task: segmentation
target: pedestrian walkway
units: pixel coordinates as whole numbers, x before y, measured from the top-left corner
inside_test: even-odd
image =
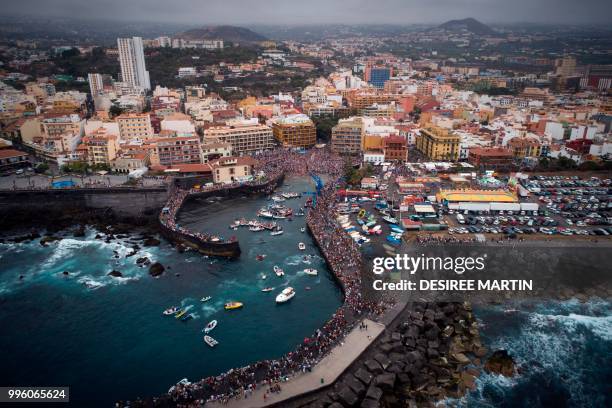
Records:
[[[246,399],[232,399],[222,407],[237,408],[257,408],[279,403],[286,400],[327,386],[334,383],[338,378],[368,347],[384,330],[384,324],[374,322],[364,318],[363,323],[367,325],[367,330],[360,329],[358,324],[346,337],[344,342],[337,346],[309,372],[297,375],[281,385],[282,392],[269,394],[264,401],[264,394],[267,393],[268,387],[258,386],[257,390]],[[222,406],[217,402],[210,402],[205,406]]]

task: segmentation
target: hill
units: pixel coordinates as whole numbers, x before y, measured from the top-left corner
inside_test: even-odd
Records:
[[[250,44],[268,40],[267,38],[249,29],[241,27],[225,25],[220,26],[211,26],[188,30],[176,36],[188,40],[217,39],[221,39],[227,42],[246,44]]]
[[[498,34],[495,30],[473,18],[465,18],[467,19],[455,20],[451,20],[442,24],[437,28],[442,29],[448,31],[455,31],[466,30],[474,34],[479,35],[494,35]]]

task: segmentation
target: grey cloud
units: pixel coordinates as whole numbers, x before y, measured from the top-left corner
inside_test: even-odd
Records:
[[[185,0],[3,0],[0,15],[22,14],[55,17],[61,16],[85,19],[112,19],[126,21],[143,21],[177,23],[228,24],[268,24],[365,23],[379,24],[384,23],[402,24],[425,23],[436,23],[455,18],[474,17],[488,23],[501,23],[524,22],[585,24],[608,23],[612,8],[611,0],[404,0]]]

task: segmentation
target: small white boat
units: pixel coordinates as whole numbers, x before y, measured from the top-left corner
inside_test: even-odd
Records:
[[[316,276],[318,275],[318,271],[316,269],[312,268],[307,268],[303,270],[306,275],[314,276]]]
[[[274,288],[272,287],[268,287],[264,288],[260,291],[265,292],[270,292],[274,290]]]
[[[295,290],[291,287],[286,287],[276,298],[276,303],[283,303],[287,302],[295,296]]]
[[[207,334],[213,330],[217,325],[218,324],[217,320],[211,320],[213,321],[209,322],[203,330],[203,332]]]
[[[203,337],[205,343],[211,347],[214,347],[219,344],[219,342],[213,338],[207,335],[205,335],[204,338]]]
[[[283,234],[284,231],[281,229],[273,231],[269,235],[276,236]]]
[[[303,234],[306,230],[305,227],[301,227],[303,228],[300,228],[300,230]]]
[[[173,315],[179,312],[180,308],[175,306],[169,308],[165,310],[164,310],[163,314],[167,316],[172,315]]]
[[[264,280],[267,278],[267,275],[262,273],[261,275],[261,279]]]
[[[205,302],[209,301],[212,297],[211,296],[207,296],[202,298],[201,297],[201,302]]]
[[[396,224],[398,222],[397,219],[394,218],[390,216],[386,216],[382,217],[384,221],[388,222],[386,223]]]
[[[279,267],[276,264],[273,268],[273,269],[275,273],[278,277],[281,277],[285,275],[284,271]]]
[[[300,250],[304,250],[306,249],[306,245],[302,242],[301,241],[298,245],[298,249]]]
[[[273,218],[273,214],[270,211],[266,210],[261,210],[256,214],[260,217],[267,218]]]
[[[250,228],[249,226],[249,231],[256,232],[263,231],[265,228],[261,226],[251,226]]]

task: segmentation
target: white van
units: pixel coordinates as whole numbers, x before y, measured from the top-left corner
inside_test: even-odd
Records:
[[[456,217],[459,224],[463,224],[465,223],[465,219],[463,215],[461,214],[457,214]]]

